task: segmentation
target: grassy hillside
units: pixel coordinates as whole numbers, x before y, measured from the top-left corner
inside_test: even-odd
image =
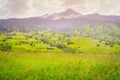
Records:
[[[0,31],[0,80],[119,80],[120,78],[120,29],[117,25],[113,24],[101,24],[103,25],[97,24],[87,24],[82,26],[74,28],[71,28],[71,30],[64,32],[57,31],[53,31],[49,29],[45,30],[37,30],[36,28],[32,29],[24,28],[24,30],[20,30],[17,28],[13,30],[9,31]]]
[[[71,35],[69,32],[64,33],[62,32],[53,32],[49,30],[43,30],[45,31],[41,31],[21,32],[15,32],[17,31],[9,32],[2,32],[0,35],[0,49],[1,51],[5,51],[22,52],[41,52],[50,53],[69,53],[118,53],[120,52],[120,48],[119,44],[115,44],[114,42],[111,46],[111,43],[107,42],[105,41],[107,40],[102,40],[95,38],[83,36],[85,34],[82,34],[82,35],[78,33],[73,35],[71,31]],[[85,26],[84,28],[86,28]],[[76,33],[75,31],[74,33]],[[110,38],[109,40],[111,40]]]
[[[73,30],[73,35],[76,31],[79,36],[89,37],[103,41],[105,41],[111,43],[111,45],[115,43],[115,44],[119,44],[120,46],[120,27],[119,26],[115,24],[110,23],[106,24],[108,23],[104,24],[87,24]]]

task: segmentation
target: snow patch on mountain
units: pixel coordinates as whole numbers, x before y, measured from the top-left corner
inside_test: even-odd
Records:
[[[60,19],[70,19],[75,18],[81,16],[81,14],[71,9],[68,9],[63,12],[52,14],[51,15],[47,14],[43,15],[42,18],[47,19],[59,20]]]

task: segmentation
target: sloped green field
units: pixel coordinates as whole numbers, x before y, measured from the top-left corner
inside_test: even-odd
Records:
[[[37,53],[35,52],[46,53],[77,53],[103,53],[101,54],[108,53],[120,53],[120,48],[119,44],[115,44],[108,42],[103,41],[105,40],[100,40],[92,38],[80,36],[70,36],[66,34],[59,33],[55,33],[48,31],[39,31],[37,34],[33,32],[26,33],[20,32],[16,32],[2,33],[0,36],[0,51],[4,51],[19,52],[30,52]]]

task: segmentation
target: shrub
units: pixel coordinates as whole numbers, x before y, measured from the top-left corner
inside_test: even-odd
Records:
[[[65,48],[63,48],[63,50],[64,52],[75,53],[75,49],[67,47]]]
[[[98,44],[95,46],[99,47],[101,45]]]
[[[0,43],[0,51],[9,51],[13,48],[12,47],[10,44],[6,43]]]
[[[45,38],[41,38],[41,41],[44,43],[49,44],[49,41]]]
[[[66,46],[64,44],[58,43],[57,42],[56,47],[60,49],[66,48]]]
[[[56,48],[52,47],[47,47],[48,50],[54,50]]]
[[[74,42],[68,41],[67,43],[68,45],[73,44],[74,44]]]

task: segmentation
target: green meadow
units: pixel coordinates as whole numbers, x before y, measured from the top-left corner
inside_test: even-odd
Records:
[[[0,55],[0,80],[120,80],[120,55],[116,54],[95,54],[97,55],[91,54],[70,54],[47,53],[23,53],[5,52],[1,52]]]

